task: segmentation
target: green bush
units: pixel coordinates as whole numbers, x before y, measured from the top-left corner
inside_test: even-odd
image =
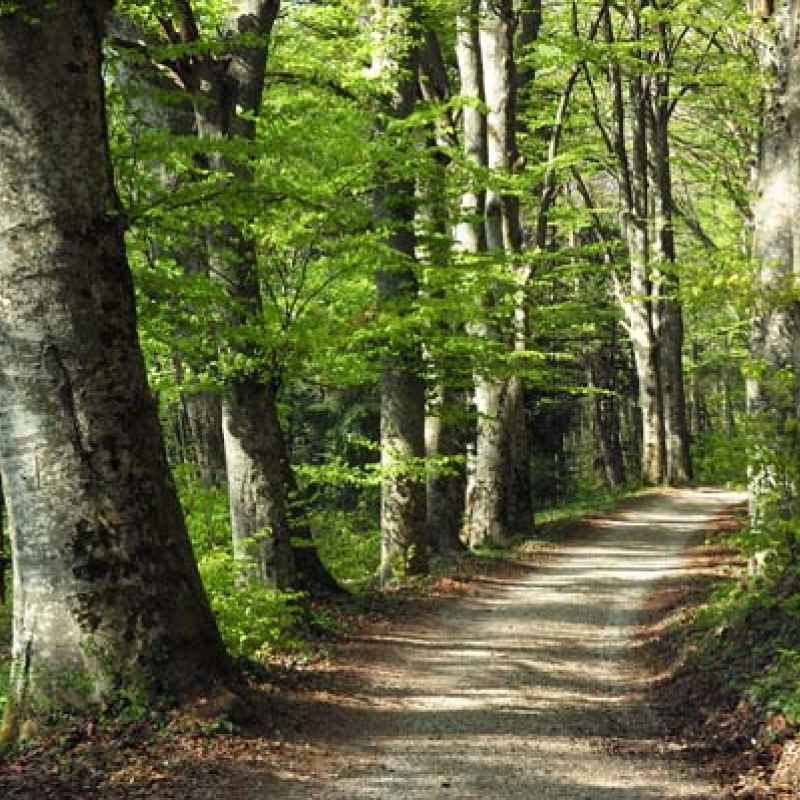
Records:
[[[302,614],[298,594],[278,591],[267,587],[256,581],[243,581],[240,576],[238,566],[230,552],[220,547],[202,555],[199,560],[199,569],[224,641],[230,653],[237,658],[264,659],[275,650],[299,645],[297,641],[290,638],[289,633],[296,625]]]
[[[244,581],[232,552],[232,542],[227,493],[224,487],[206,488],[195,478],[190,470],[178,468],[176,476],[190,537],[196,556],[201,577],[219,626],[222,637],[230,653],[237,658],[263,659],[276,650],[299,645],[290,633],[302,615],[298,594],[277,591],[254,581]]]
[[[747,443],[744,434],[738,433],[709,433],[700,435],[694,440],[692,456],[697,480],[704,483],[738,485],[745,484],[747,477]]]
[[[790,586],[786,573],[777,573],[743,582],[732,582],[717,587],[709,602],[697,613],[695,641],[689,658],[711,682],[730,695],[733,705],[742,697],[764,712],[782,712],[793,725],[800,725],[800,606],[800,597]]]
[[[314,537],[320,556],[335,577],[344,585],[357,589],[369,582],[377,573],[380,561],[380,533],[376,515],[369,510],[363,508],[352,511],[339,509],[311,512],[308,517],[314,531]]]

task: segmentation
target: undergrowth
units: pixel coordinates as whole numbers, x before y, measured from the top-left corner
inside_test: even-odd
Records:
[[[703,682],[716,688],[725,704],[733,708],[743,700],[751,706],[764,718],[772,714],[782,714],[793,727],[800,728],[800,583],[800,574],[785,569],[751,579],[728,582],[717,587],[708,601],[697,613],[690,638],[689,666],[696,669]]]

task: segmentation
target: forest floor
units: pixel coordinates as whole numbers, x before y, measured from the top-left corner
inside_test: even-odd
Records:
[[[719,737],[720,720],[709,734],[696,724],[700,705],[689,674],[676,678],[675,650],[667,634],[669,621],[699,598],[730,564],[730,554],[705,536],[731,525],[731,515],[741,510],[742,494],[712,490],[650,492],[572,527],[558,542],[530,547],[519,561],[462,559],[460,569],[424,595],[395,597],[387,610],[358,617],[327,654],[277,676],[254,695],[250,722],[237,729],[181,715],[157,726],[145,719],[115,732],[89,725],[0,765],[0,797],[45,800],[155,798],[265,800],[671,800],[679,798],[788,797],[763,785],[745,790],[737,779],[739,751]]]

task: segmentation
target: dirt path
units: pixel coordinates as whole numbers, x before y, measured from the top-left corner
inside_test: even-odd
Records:
[[[427,612],[414,605],[409,622],[375,622],[343,646],[327,670],[322,663],[258,693],[252,724],[241,730],[209,736],[192,725],[152,729],[146,720],[112,735],[90,725],[0,765],[0,797],[4,800],[210,800],[559,800],[669,800],[720,797],[710,778],[700,773],[664,735],[664,725],[646,700],[651,678],[640,652],[654,629],[646,627],[698,580],[698,559],[681,561],[681,551],[718,517],[729,513],[742,496],[718,491],[681,491],[639,497],[611,516],[593,520],[579,539],[551,548],[536,566],[522,565],[468,582],[472,596],[437,598]]]
[[[459,599],[434,616],[352,645],[369,671],[349,709],[338,713],[335,703],[318,707],[316,729],[326,741],[325,758],[311,782],[283,784],[281,796],[287,800],[472,800],[663,800],[718,797],[714,786],[664,740],[661,722],[643,698],[649,677],[637,656],[637,626],[645,599],[657,581],[680,572],[680,554],[687,543],[742,496],[718,491],[684,491],[641,498],[628,509],[600,522],[600,531],[514,581],[503,580],[477,597]]]

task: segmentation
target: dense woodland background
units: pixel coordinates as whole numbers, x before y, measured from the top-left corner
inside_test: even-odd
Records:
[[[509,548],[561,508],[645,485],[750,484],[751,524],[739,543],[752,562],[751,577],[727,591],[722,606],[744,617],[758,609],[777,622],[757,655],[765,696],[800,719],[800,445],[798,438],[797,156],[798,2],[651,0],[549,2],[545,0],[336,0],[278,4],[280,0],[128,0],[116,3],[0,3],[0,163],[0,245],[0,303],[8,312],[0,349],[0,465],[8,506],[3,561],[6,629],[15,619],[12,677],[1,679],[9,739],[25,735],[26,725],[87,699],[134,706],[164,693],[163,675],[192,662],[191,680],[224,679],[230,669],[224,652],[241,659],[268,659],[314,613],[313,600],[420,576],[460,549]],[[126,258],[134,278],[138,336],[187,530],[172,503],[157,432],[144,420],[149,392],[139,389],[132,314],[128,320]],[[101,18],[105,107],[93,77],[99,58]],[[150,509],[147,524],[124,516],[133,507]],[[44,477],[30,490],[32,458]],[[80,216],[105,220],[102,236]]]

